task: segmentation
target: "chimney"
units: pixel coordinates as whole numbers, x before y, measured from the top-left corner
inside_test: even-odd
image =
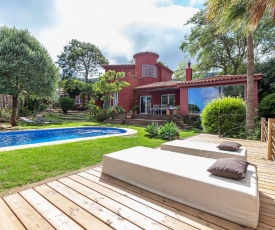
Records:
[[[191,81],[192,79],[192,72],[191,63],[189,59],[188,63],[188,67],[186,69],[186,81]]]

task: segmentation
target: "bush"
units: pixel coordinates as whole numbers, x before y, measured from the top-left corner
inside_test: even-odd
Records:
[[[59,100],[59,104],[63,112],[66,114],[68,111],[69,110],[74,108],[74,100],[68,97],[64,97]]]
[[[244,132],[244,128],[246,112],[246,108],[244,100],[240,98],[226,97],[222,97],[224,98],[219,98],[215,99],[208,103],[202,112],[201,116],[202,124],[203,129],[205,133],[218,134],[219,116],[221,117],[221,130],[222,134],[226,134],[230,136],[237,136]]]
[[[97,114],[96,113],[94,117],[97,122],[101,122],[113,116],[113,110],[107,109],[100,109]]]
[[[95,105],[93,101],[90,101],[86,103],[86,107],[87,107],[90,113],[90,115],[96,115],[99,111],[100,110],[99,106]]]
[[[145,130],[149,135],[149,136],[154,137],[158,137],[159,129],[160,131],[161,126],[159,126],[157,122],[153,122],[152,124],[147,126]]]
[[[24,107],[19,109],[18,116],[21,117],[21,116],[24,117],[29,117],[32,113],[33,112],[29,110],[27,106]]]
[[[260,117],[270,118],[274,118],[275,116],[275,93],[273,93],[263,98],[263,99],[260,103],[258,107],[259,110],[258,113]]]
[[[124,114],[125,113],[125,109],[121,106],[117,105],[113,108],[117,111],[118,114]]]
[[[175,123],[171,121],[172,122],[169,122],[162,126],[159,131],[159,137],[164,140],[173,140],[178,138],[180,133],[180,131],[178,127]]]
[[[48,107],[50,105],[43,103],[41,103],[38,108],[39,113],[40,112],[45,111]]]
[[[0,109],[0,121],[7,122],[9,122],[11,117],[11,110],[4,109]]]

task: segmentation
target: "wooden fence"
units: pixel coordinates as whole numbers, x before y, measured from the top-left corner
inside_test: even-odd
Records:
[[[0,94],[0,109],[4,109],[12,107],[12,97],[10,95]]]
[[[262,118],[261,121],[261,141],[266,142],[267,142],[267,159],[270,160],[275,160],[275,118],[268,118],[268,120],[267,122],[265,118]]]

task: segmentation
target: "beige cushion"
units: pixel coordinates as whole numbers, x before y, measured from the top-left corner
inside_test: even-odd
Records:
[[[207,171],[215,175],[227,178],[239,180],[245,178],[245,174],[247,170],[247,167],[249,163],[240,159],[234,158],[220,158],[222,159],[218,159],[212,166],[207,169]]]

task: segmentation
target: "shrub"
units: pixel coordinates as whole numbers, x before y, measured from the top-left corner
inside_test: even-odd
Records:
[[[4,109],[0,109],[0,121],[9,122],[11,117],[11,110]]]
[[[244,131],[245,118],[246,108],[244,100],[240,98],[226,97],[218,98],[213,100],[207,104],[202,112],[201,117],[202,121],[202,125],[204,132],[214,134],[218,134],[219,118],[221,116],[221,130],[222,134],[226,134],[230,136],[237,136]]]
[[[149,135],[149,136],[153,137],[157,137],[160,129],[162,127],[160,126],[159,126],[157,122],[153,122],[153,123],[147,126],[145,130]]]
[[[159,137],[164,140],[173,140],[179,137],[179,135],[180,131],[178,126],[172,121],[171,121],[167,123],[160,128],[159,133]]]
[[[66,114],[68,111],[69,110],[74,108],[74,100],[68,97],[64,97],[59,100],[59,104],[63,112]]]
[[[119,114],[124,114],[125,113],[125,109],[121,106],[117,105],[113,108],[118,111],[116,112]]]
[[[96,115],[99,111],[100,110],[99,106],[95,105],[93,101],[88,101],[86,104],[86,106],[88,109],[90,113],[90,115]]]
[[[98,113],[97,114],[96,113],[94,117],[96,121],[101,122],[113,116],[113,110],[107,109],[99,109]]]
[[[275,116],[275,93],[273,93],[263,98],[263,99],[260,103],[258,107],[259,110],[258,113],[260,117],[270,118],[274,118]]]
[[[29,110],[27,106],[24,107],[19,109],[18,116],[21,117],[21,116],[25,117],[29,117],[32,113],[33,112]]]
[[[39,113],[40,112],[45,111],[48,107],[48,105],[44,103],[41,103],[38,108]]]

